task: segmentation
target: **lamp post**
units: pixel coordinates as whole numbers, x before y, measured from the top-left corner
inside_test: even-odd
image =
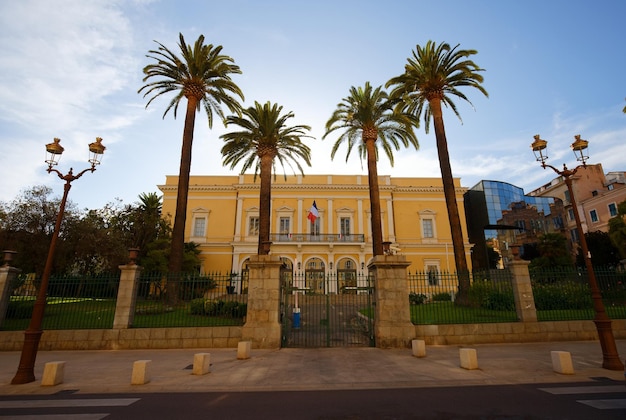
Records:
[[[48,165],[47,173],[55,172],[65,182],[64,191],[51,240],[45,265],[29,325],[24,334],[24,341],[19,365],[16,374],[10,384],[23,384],[35,381],[34,367],[42,331],[42,324],[46,302],[48,284],[52,269],[57,241],[61,224],[63,219],[67,197],[73,181],[79,178],[88,171],[94,172],[99,164],[105,148],[101,143],[102,139],[98,137],[95,142],[89,144],[89,162],[92,166],[74,175],[72,167],[65,176],[52,166],[56,166],[64,149],[60,144],[60,139],[55,138],[53,142],[46,145],[47,157],[45,161]]]
[[[587,271],[595,313],[594,321],[603,353],[603,362],[602,367],[609,370],[623,370],[624,366],[619,357],[611,325],[611,320],[606,313],[591,260],[591,255],[588,248],[576,202],[572,185],[572,178],[581,167],[585,169],[588,156],[584,153],[588,145],[588,141],[581,139],[579,135],[575,135],[575,140],[571,146],[576,158],[582,164],[571,170],[564,164],[563,169],[559,170],[545,162],[548,158],[547,153],[547,141],[541,139],[539,135],[535,135],[531,147],[537,160],[545,170],[547,166],[564,178],[565,183],[568,189],[580,243]]]

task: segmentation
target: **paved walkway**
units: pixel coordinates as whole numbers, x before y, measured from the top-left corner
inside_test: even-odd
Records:
[[[413,357],[410,349],[345,348],[252,350],[250,359],[237,360],[237,349],[131,350],[109,351],[39,351],[35,368],[36,381],[28,384],[10,385],[19,363],[20,352],[0,352],[0,395],[31,394],[51,394],[63,391],[82,393],[177,392],[296,390],[363,389],[462,386],[533,383],[558,383],[590,381],[597,377],[624,381],[624,372],[603,369],[601,348],[599,342],[557,342],[547,343],[484,345],[467,346],[477,350],[479,370],[460,369],[459,346],[427,346],[425,358]],[[44,364],[52,361],[65,361],[64,383],[54,386],[40,386]],[[575,372],[572,376],[553,372],[550,353],[554,350],[571,352]],[[150,373],[151,381],[143,385],[131,385],[132,366],[135,360],[151,360]],[[191,374],[194,354],[203,352],[211,353],[210,373],[200,376]],[[622,361],[626,356],[626,340],[617,340],[617,346]]]

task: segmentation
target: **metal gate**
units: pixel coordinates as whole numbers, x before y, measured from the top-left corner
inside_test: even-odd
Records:
[[[282,347],[362,347],[375,346],[374,335],[374,299],[373,280],[366,274],[357,274],[355,270],[326,275],[322,272],[311,270],[304,273],[283,272],[281,282],[281,303]]]

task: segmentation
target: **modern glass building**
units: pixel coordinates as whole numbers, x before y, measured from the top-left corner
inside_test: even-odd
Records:
[[[472,265],[474,269],[494,268],[495,262],[490,248],[499,253],[502,258],[506,260],[508,247],[512,244],[523,245],[536,243],[538,236],[544,233],[563,230],[563,205],[561,200],[550,197],[539,197],[525,195],[523,189],[508,183],[498,181],[482,180],[464,194],[464,203],[467,221],[469,242],[473,244],[472,251]]]

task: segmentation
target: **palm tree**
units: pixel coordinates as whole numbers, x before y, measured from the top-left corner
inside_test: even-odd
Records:
[[[239,126],[241,130],[227,133],[220,136],[225,142],[221,150],[224,166],[229,165],[232,170],[239,163],[243,161],[242,174],[254,165],[255,180],[260,173],[259,229],[258,255],[265,255],[269,254],[270,235],[271,185],[272,172],[275,172],[275,158],[285,169],[285,162],[293,170],[290,160],[294,162],[298,170],[303,174],[303,170],[297,158],[302,158],[310,167],[310,148],[301,141],[303,137],[313,137],[303,134],[311,128],[305,125],[286,126],[287,120],[295,116],[292,111],[281,115],[283,107],[278,105],[267,102],[263,105],[255,101],[255,106],[242,110],[243,116],[229,116],[226,121],[228,127],[232,124]]]
[[[139,93],[144,92],[144,97],[150,96],[146,108],[157,98],[173,91],[175,94],[164,112],[163,119],[172,108],[176,119],[178,106],[183,98],[187,99],[186,115],[183,134],[176,207],[168,269],[170,273],[178,273],[182,269],[184,250],[184,240],[192,149],[196,113],[202,105],[207,115],[209,128],[212,127],[214,111],[223,121],[225,117],[221,106],[225,105],[231,112],[240,112],[241,106],[234,94],[243,100],[244,96],[240,89],[231,79],[231,74],[241,74],[240,68],[235,65],[232,58],[221,54],[222,46],[204,45],[204,36],[201,34],[193,46],[186,44],[183,35],[179,34],[180,58],[161,43],[155,41],[159,46],[157,50],[150,50],[147,57],[156,61],[144,67],[144,81],[153,80],[139,89]]]
[[[452,238],[456,270],[459,277],[459,294],[457,302],[463,304],[466,299],[470,284],[468,267],[465,252],[461,226],[442,113],[442,103],[451,109],[461,119],[451,95],[471,103],[469,99],[458,89],[464,87],[473,87],[488,97],[488,93],[482,86],[483,78],[480,72],[484,71],[468,58],[478,52],[474,50],[459,50],[457,45],[452,49],[448,43],[437,44],[429,40],[424,47],[417,45],[412,58],[409,58],[403,74],[388,81],[386,87],[395,86],[389,96],[399,101],[399,107],[419,119],[423,113],[426,133],[428,133],[431,119],[433,120],[440,167]]]
[[[358,143],[357,149],[362,162],[365,157],[367,162],[370,198],[373,251],[374,256],[383,254],[381,212],[377,170],[378,150],[379,143],[393,166],[394,161],[392,149],[399,150],[401,143],[405,148],[412,144],[416,149],[419,147],[417,138],[413,130],[413,126],[417,126],[418,121],[409,114],[393,111],[393,104],[381,85],[374,90],[367,81],[364,88],[351,87],[349,96],[343,99],[326,124],[326,130],[323,139],[336,130],[344,130],[334,144],[331,153],[332,160],[338,149],[343,142],[347,142],[346,162],[354,146]]]

